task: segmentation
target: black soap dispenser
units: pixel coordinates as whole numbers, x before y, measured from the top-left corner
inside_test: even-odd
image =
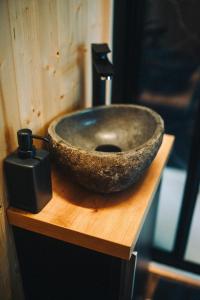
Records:
[[[33,143],[33,138],[42,139],[40,140],[48,141],[47,139],[39,136],[33,135],[31,129],[20,129],[17,133],[19,147],[15,152],[11,154],[5,159],[4,163],[4,167],[6,178],[7,188],[10,205],[14,207],[29,211],[29,212],[36,213],[38,212],[48,203],[52,196],[51,174],[49,152],[45,150],[41,149],[36,149]]]

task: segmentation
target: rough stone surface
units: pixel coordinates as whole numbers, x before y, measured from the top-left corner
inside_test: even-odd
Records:
[[[55,159],[69,172],[74,176],[81,185],[91,190],[102,193],[109,193],[124,190],[137,181],[139,178],[149,166],[154,158],[161,144],[164,131],[164,124],[162,118],[155,112],[145,107],[134,105],[110,105],[84,110],[66,115],[53,121],[50,125],[48,131],[51,143],[51,151]],[[102,152],[94,150],[100,145],[112,145],[120,148],[122,152]]]

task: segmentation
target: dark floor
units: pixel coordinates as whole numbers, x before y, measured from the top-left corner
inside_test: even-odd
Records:
[[[180,284],[172,282],[169,282],[164,280],[160,280],[159,284],[154,295],[154,300],[200,300],[200,289],[194,288]]]

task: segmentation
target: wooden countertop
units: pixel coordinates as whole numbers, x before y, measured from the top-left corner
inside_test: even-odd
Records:
[[[53,187],[53,199],[46,205],[42,211],[37,214],[33,214],[10,207],[7,211],[9,223],[16,226],[54,238],[58,239],[107,254],[125,259],[130,259],[131,254],[147,214],[162,173],[164,167],[166,163],[174,141],[174,137],[169,135],[164,135],[163,142],[156,157],[143,177],[137,184],[123,192],[110,195],[103,195],[87,191],[56,170],[52,171]]]

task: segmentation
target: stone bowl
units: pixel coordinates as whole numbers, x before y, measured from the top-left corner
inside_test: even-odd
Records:
[[[72,175],[83,186],[95,192],[106,193],[117,192],[127,188],[137,181],[150,165],[156,154],[162,142],[164,130],[164,123],[161,117],[154,111],[146,107],[135,105],[111,105],[107,106],[102,106],[87,109],[68,114],[58,118],[51,123],[48,130],[50,141],[50,150],[56,161],[60,163],[64,169]]]

